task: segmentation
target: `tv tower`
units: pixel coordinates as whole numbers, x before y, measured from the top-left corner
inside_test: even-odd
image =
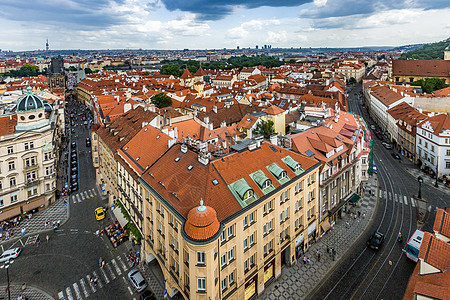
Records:
[[[46,51],[49,51],[49,46],[48,39],[47,37],[46,44]]]

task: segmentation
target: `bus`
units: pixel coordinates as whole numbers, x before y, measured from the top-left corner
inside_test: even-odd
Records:
[[[407,257],[417,263],[420,250],[420,249],[424,235],[424,232],[420,230],[416,230],[409,240],[406,246],[406,255]]]

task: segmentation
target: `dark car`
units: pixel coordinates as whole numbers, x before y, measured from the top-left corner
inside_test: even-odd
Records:
[[[381,247],[384,241],[384,235],[381,233],[377,231],[372,235],[370,236],[368,241],[367,244],[370,248],[377,250]]]
[[[394,159],[401,160],[401,157],[398,155],[400,154],[398,154],[394,152],[392,153],[391,154]]]
[[[86,147],[91,147],[91,142],[90,138],[86,138]]]
[[[156,300],[156,298],[152,291],[148,290],[147,290],[145,291],[144,292],[144,293],[140,295],[140,300]]]

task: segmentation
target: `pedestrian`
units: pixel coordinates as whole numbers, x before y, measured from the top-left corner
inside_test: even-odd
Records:
[[[309,267],[310,265],[310,260],[311,259],[307,258],[307,263]]]
[[[23,237],[25,233],[25,230],[27,229],[23,228],[22,227],[21,234],[22,238]]]
[[[358,219],[361,215],[361,213],[362,212],[358,211]]]
[[[101,267],[103,259],[100,257],[99,260],[99,267]]]
[[[332,252],[333,262],[335,260],[336,252],[334,248],[333,247]]]
[[[47,244],[49,240],[49,235],[47,233],[46,238]]]
[[[104,268],[105,264],[105,263],[104,259],[101,264],[101,268]]]
[[[39,246],[40,242],[40,237],[38,236],[36,240],[36,242],[37,248]]]
[[[307,259],[305,255],[303,258],[304,265],[306,265],[307,261]]]
[[[327,244],[326,252],[329,253],[330,253],[330,248]]]
[[[320,253],[318,248],[316,251],[317,258],[320,263]]]

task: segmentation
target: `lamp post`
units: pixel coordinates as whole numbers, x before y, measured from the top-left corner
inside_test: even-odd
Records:
[[[9,271],[9,266],[15,261],[13,260],[8,260],[10,261],[6,261],[2,266],[1,264],[0,268],[4,268],[6,269],[7,277],[7,284],[8,296],[8,300],[11,300],[10,289]]]
[[[418,197],[419,199],[423,198],[421,196],[421,184],[423,183],[423,179],[420,175],[418,178],[419,186]]]

